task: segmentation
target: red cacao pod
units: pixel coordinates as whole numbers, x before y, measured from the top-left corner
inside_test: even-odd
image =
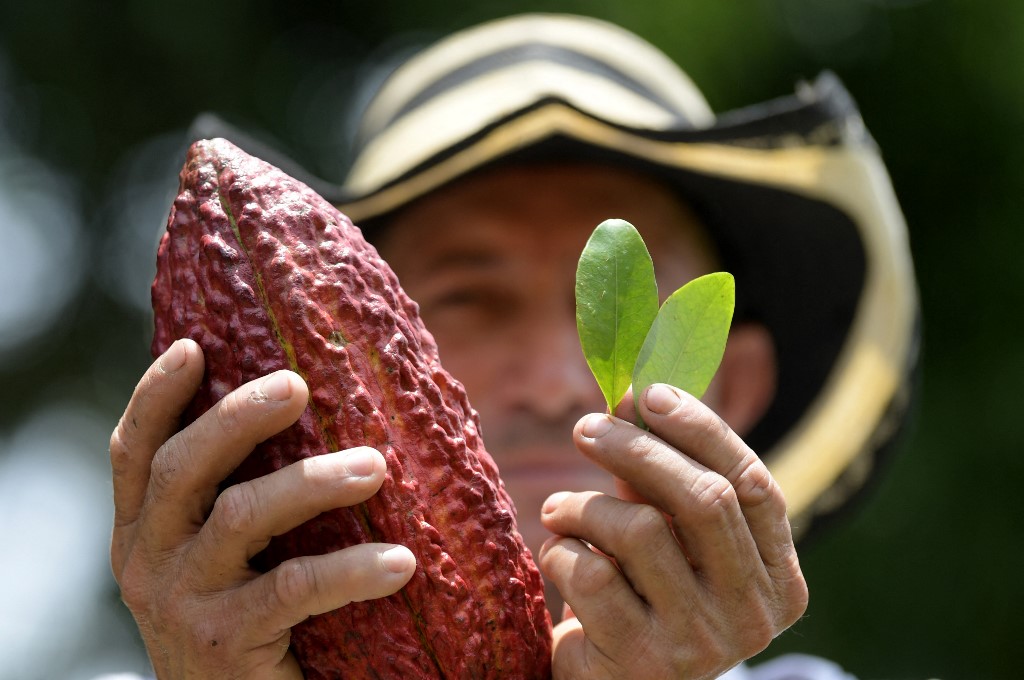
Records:
[[[374,446],[385,455],[389,472],[380,491],[360,506],[330,511],[276,539],[257,557],[257,566],[265,570],[293,556],[325,553],[364,541],[406,544],[418,558],[416,572],[405,589],[387,598],[355,603],[306,621],[292,630],[292,648],[308,678],[536,678],[550,675],[551,629],[539,573],[516,528],[515,509],[481,440],[478,418],[461,385],[440,366],[435,343],[419,318],[417,305],[405,294],[391,269],[344,215],[302,183],[223,140],[203,140],[190,147],[161,245],[152,295],[155,316],[154,355],[160,355],[176,338],[189,337],[202,345],[208,362],[204,383],[185,416],[187,423],[242,383],[284,367],[298,372],[310,386],[310,403],[297,424],[259,446],[226,483],[252,479],[305,457],[362,445]]]

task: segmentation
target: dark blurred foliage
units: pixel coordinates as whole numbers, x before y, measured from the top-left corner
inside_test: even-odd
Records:
[[[209,110],[270,139],[320,177],[341,180],[350,146],[347,112],[386,59],[457,28],[512,12],[538,9],[589,13],[621,23],[663,48],[689,72],[718,112],[792,92],[795,83],[830,68],[847,84],[883,151],[910,226],[924,306],[924,359],[918,416],[886,476],[860,508],[802,552],[813,600],[806,618],[775,642],[766,655],[798,650],[831,658],[862,678],[1009,678],[1021,675],[1015,664],[1024,563],[1018,481],[1024,474],[1020,386],[1024,381],[1024,345],[1017,336],[1024,299],[1020,213],[1024,103],[1024,3],[962,0],[799,0],[539,2],[383,0],[371,3],[332,2],[206,1],[23,2],[0,0],[0,130],[19,153],[36,159],[69,181],[85,232],[80,254],[88,269],[73,300],[47,328],[0,356],[0,433],[11,431],[32,412],[55,399],[85,401],[114,422],[148,361],[147,274],[181,161],[183,133],[197,114]],[[106,441],[96,441],[97,460],[104,460]]]

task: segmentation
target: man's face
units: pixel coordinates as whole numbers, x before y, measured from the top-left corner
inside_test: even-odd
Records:
[[[605,411],[603,398],[580,350],[575,321],[574,279],[579,256],[592,230],[606,218],[625,218],[638,228],[651,251],[662,297],[712,268],[709,250],[692,215],[672,194],[647,178],[604,167],[563,165],[510,167],[476,176],[419,201],[393,220],[377,247],[398,275],[405,291],[420,304],[423,320],[436,339],[444,367],[465,385],[471,402],[480,414],[484,440],[516,505],[520,529],[534,554],[548,535],[539,522],[541,504],[551,493],[563,490],[614,491],[611,477],[575,451],[571,438],[573,426],[584,413]]]

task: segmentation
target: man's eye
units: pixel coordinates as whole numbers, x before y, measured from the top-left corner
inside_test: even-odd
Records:
[[[456,321],[460,323],[483,322],[492,322],[501,316],[509,313],[513,306],[514,297],[500,289],[467,286],[441,291],[436,295],[430,297],[421,303],[421,310],[425,317],[438,320],[442,317],[450,321]]]
[[[477,289],[459,289],[446,292],[434,299],[433,306],[439,308],[454,308],[478,304],[482,304],[487,295],[482,291]]]

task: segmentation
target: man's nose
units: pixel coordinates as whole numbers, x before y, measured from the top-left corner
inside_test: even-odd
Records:
[[[574,316],[548,326],[548,332],[535,334],[529,348],[525,348],[529,357],[523,365],[522,388],[524,392],[522,396],[539,417],[550,420],[577,417],[589,411],[603,410],[603,397],[581,351]]]

